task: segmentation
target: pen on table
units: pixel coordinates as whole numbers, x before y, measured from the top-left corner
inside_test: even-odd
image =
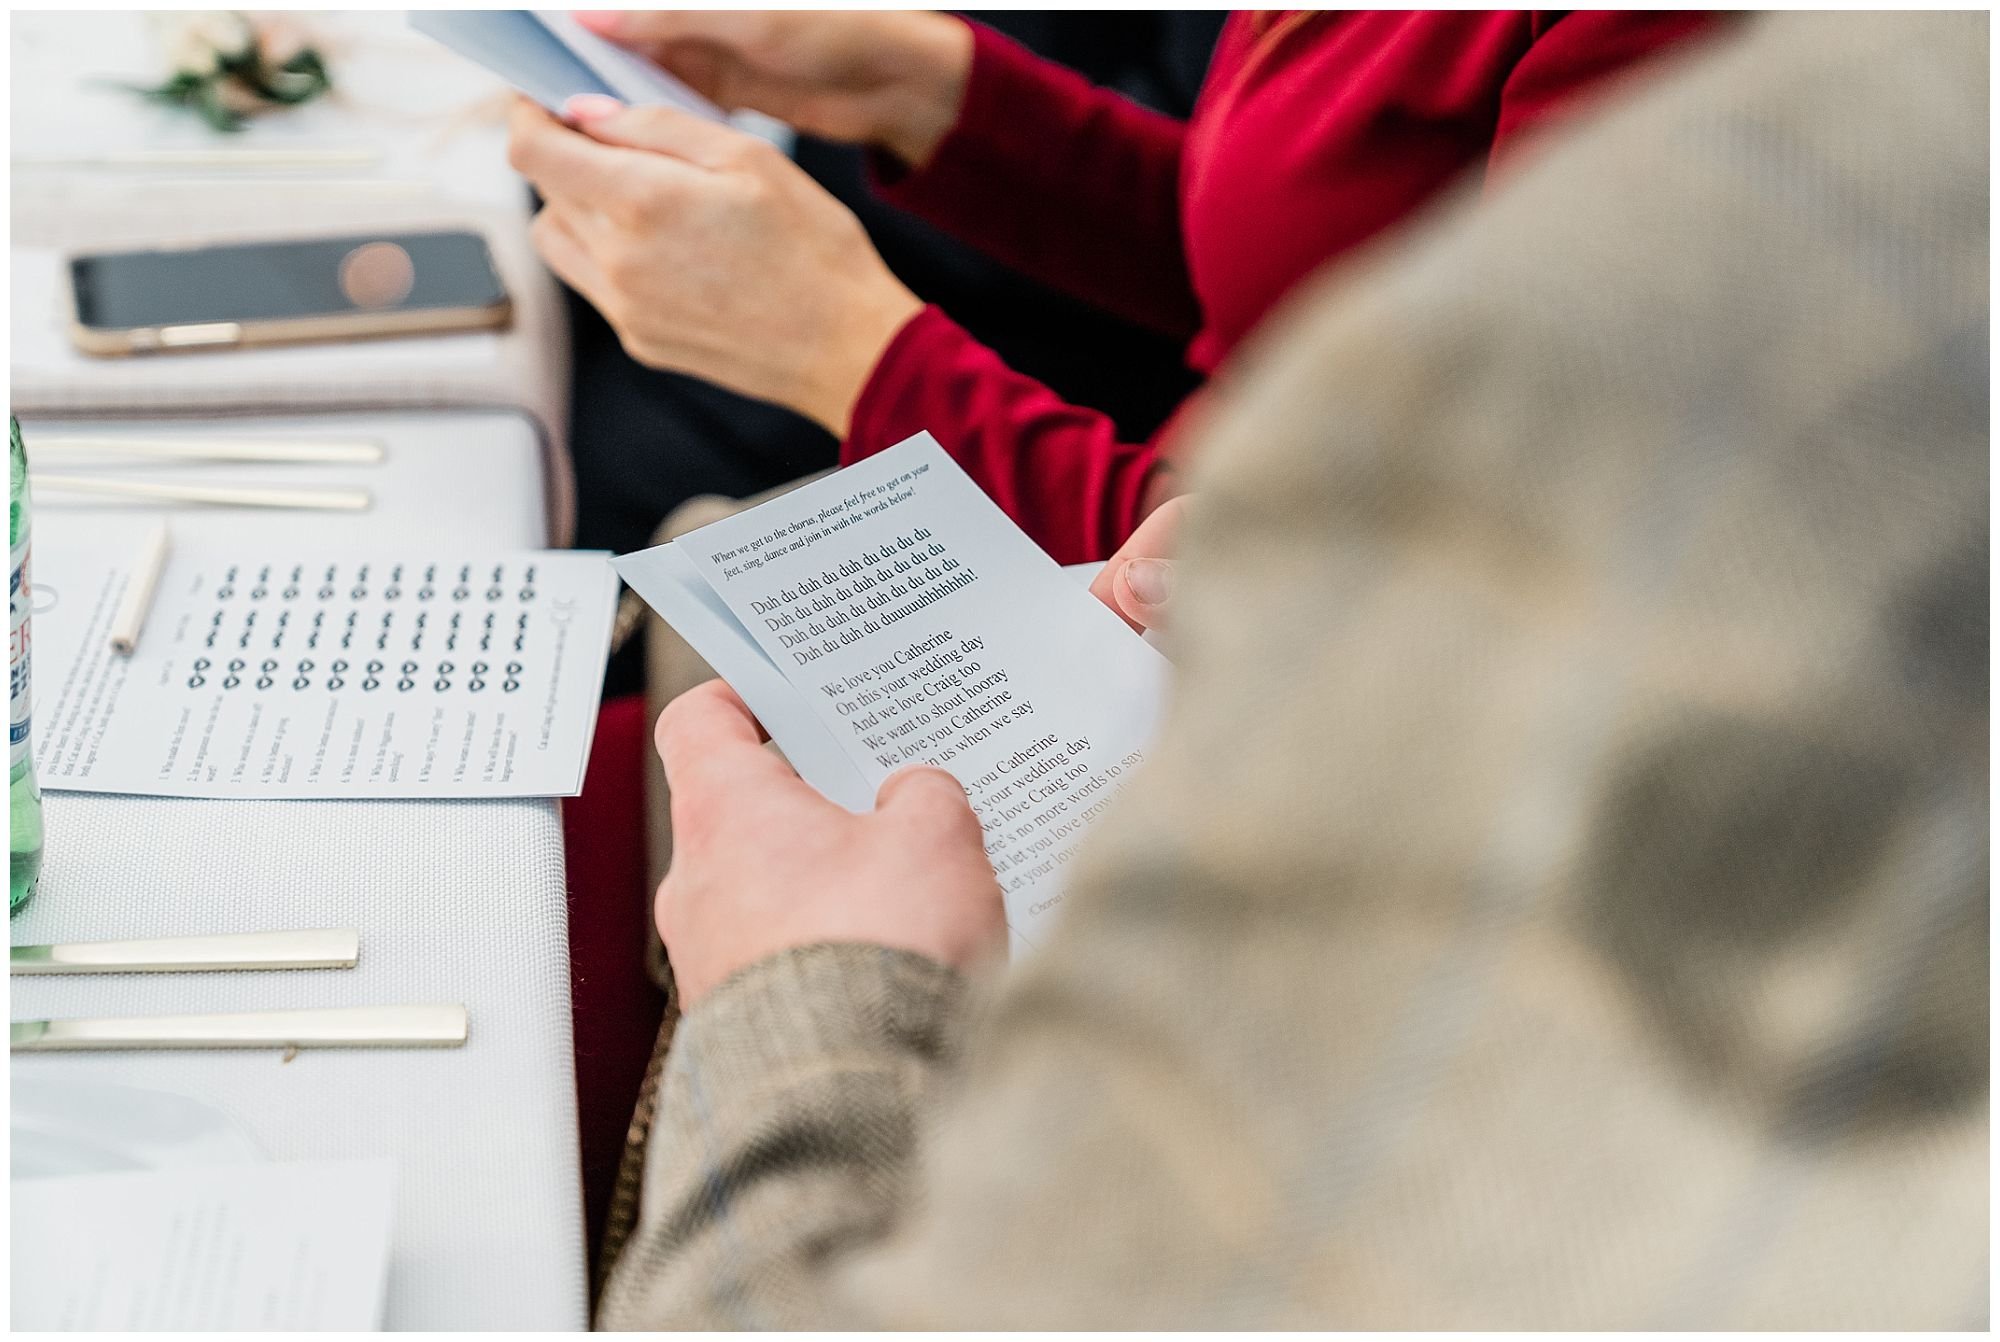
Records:
[[[133,653],[151,605],[168,554],[169,536],[167,523],[161,520],[147,533],[132,568],[126,589],[113,619],[110,635],[110,648],[119,655],[128,656]]]

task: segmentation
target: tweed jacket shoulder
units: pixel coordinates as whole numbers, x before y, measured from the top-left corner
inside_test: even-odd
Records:
[[[1202,437],[1172,645],[1179,679],[1159,750],[1095,834],[1061,924],[1035,956],[977,984],[910,955],[850,945],[806,948],[744,970],[686,1018],[665,1067],[634,1232],[612,1273],[600,1320],[611,1327],[1984,1327],[1987,1313],[1988,42],[1984,14],[1780,15],[1625,89],[1617,104],[1460,208],[1317,289],[1228,380]]]

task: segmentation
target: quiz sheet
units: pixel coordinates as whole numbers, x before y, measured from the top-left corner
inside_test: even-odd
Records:
[[[576,795],[594,730],[617,582],[601,553],[306,555],[249,554],[176,536],[135,653],[121,657],[109,647],[110,623],[131,576],[123,549],[133,541],[45,528],[36,535],[33,673],[36,768],[45,790],[193,797],[298,798],[460,798]]]
[[[878,784],[897,768],[918,762],[942,766],[960,780],[980,818],[1016,939],[1029,945],[1064,897],[1066,869],[1087,830],[1144,760],[1167,676],[1166,661],[1049,558],[924,434],[782,497],[657,548],[613,561],[622,575],[735,687],[803,777],[849,809],[866,809]]]

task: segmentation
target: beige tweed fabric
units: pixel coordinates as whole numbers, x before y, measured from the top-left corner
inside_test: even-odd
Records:
[[[613,1327],[1983,1327],[1987,1320],[1987,20],[1983,14],[1777,16],[1650,84],[1458,216],[1370,261],[1302,304],[1225,395],[1202,445],[1174,646],[1180,679],[1160,750],[1099,832],[1057,935],[1003,978],[970,984],[916,957],[871,947],[811,947],[752,966],[686,1016],[666,1064],[635,1231],[614,1269],[599,1321]]]

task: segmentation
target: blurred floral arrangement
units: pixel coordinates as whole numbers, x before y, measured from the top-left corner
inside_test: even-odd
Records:
[[[250,117],[312,101],[333,86],[326,62],[307,29],[290,14],[254,15],[236,10],[156,15],[160,38],[169,62],[170,76],[157,86],[128,86],[149,99],[194,111],[219,133],[239,131]]]

